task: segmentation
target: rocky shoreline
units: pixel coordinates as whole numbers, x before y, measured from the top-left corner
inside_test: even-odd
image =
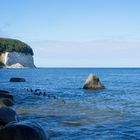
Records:
[[[46,140],[48,139],[44,131],[38,123],[29,121],[20,121],[18,117],[18,114],[14,111],[12,107],[14,104],[14,98],[12,94],[9,93],[11,92],[4,90],[0,90],[0,140],[34,140]]]
[[[0,140],[45,140],[49,139],[49,137],[45,131],[43,129],[38,123],[27,120],[21,121],[18,116],[17,112],[12,107],[15,103],[14,97],[9,91],[5,90],[0,90]],[[83,89],[87,90],[88,89],[92,90],[103,89],[106,87],[100,82],[99,77],[96,76],[92,74],[90,74],[87,79],[83,87]],[[56,100],[57,98],[56,96],[49,94],[48,95],[45,91],[41,91],[41,89],[35,89],[29,88],[31,89],[26,88],[28,89],[23,89],[26,90],[28,92],[32,93],[32,95],[38,96],[43,95],[41,96],[46,96],[49,98],[47,99],[52,99]],[[26,82],[26,79],[17,77],[14,77],[10,78],[9,82]],[[82,124],[75,122],[69,122],[66,121],[62,122],[64,125],[75,126],[79,126]],[[66,104],[66,101],[62,99],[60,100],[62,104]]]

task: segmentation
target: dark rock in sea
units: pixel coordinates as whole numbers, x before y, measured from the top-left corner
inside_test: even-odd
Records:
[[[65,104],[67,102],[63,99],[61,100],[60,100],[62,104]]]
[[[7,106],[13,106],[14,104],[14,103],[11,99],[5,98],[0,98],[0,107]]]
[[[0,94],[9,94],[11,92],[4,90],[0,90]]]
[[[64,121],[60,123],[64,124],[62,125],[73,126],[74,127],[81,126],[81,123],[77,122],[72,122]]]
[[[1,109],[0,107],[0,127],[2,125],[3,126],[11,122],[16,122],[17,120],[17,115],[15,111],[10,108],[6,107],[2,107]]]
[[[7,125],[0,130],[0,140],[48,140],[48,139],[44,131],[40,126],[40,125],[37,124],[32,122],[24,121],[23,122],[13,123],[11,123]]]
[[[27,81],[23,78],[12,77],[10,80],[10,82],[25,82]]]
[[[33,92],[33,89],[31,87],[30,92]]]
[[[48,98],[51,99],[57,99],[56,96],[52,95],[48,95]]]
[[[7,94],[0,94],[0,99],[3,98],[11,99],[13,102],[14,98],[13,100],[13,95]]]
[[[39,89],[35,89],[35,92],[42,91]]]
[[[0,101],[2,99],[4,100],[4,99],[9,99],[13,101],[13,96],[12,95],[11,96],[9,91],[6,91],[6,90],[0,90]],[[3,99],[3,98],[5,98]],[[6,101],[6,100],[5,101]]]
[[[93,90],[100,89],[104,89],[105,87],[100,81],[98,76],[92,75],[94,74],[89,74],[89,75],[86,81],[85,82],[84,86],[82,87],[85,89],[95,89]]]
[[[46,92],[43,92],[43,96],[46,96]]]

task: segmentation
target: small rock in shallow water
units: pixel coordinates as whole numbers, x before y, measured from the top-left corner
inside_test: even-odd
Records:
[[[12,77],[10,80],[10,82],[25,82],[27,81],[23,78]]]
[[[46,92],[43,92],[43,95],[46,96]]]
[[[48,140],[48,139],[45,133],[41,127],[39,127],[41,126],[37,124],[32,122],[27,121],[23,121],[23,122],[14,123],[10,123],[4,127],[0,130],[0,140]]]
[[[33,92],[33,89],[31,87],[30,92]]]
[[[64,121],[62,122],[61,123],[68,126],[81,126],[81,123],[77,122],[73,122]]]
[[[39,89],[35,89],[35,92],[42,91]]]
[[[18,109],[16,110],[18,114],[22,115],[26,115],[30,113],[31,112],[33,111],[30,109]]]
[[[56,96],[52,95],[48,95],[48,98],[51,99],[56,99]]]
[[[61,99],[58,101],[62,104],[65,104],[67,102],[63,99]]]
[[[96,76],[92,74],[89,74],[89,75],[86,81],[85,82],[84,86],[82,87],[85,89],[95,89],[93,90],[98,89],[103,89],[106,87],[100,82],[99,77]]]

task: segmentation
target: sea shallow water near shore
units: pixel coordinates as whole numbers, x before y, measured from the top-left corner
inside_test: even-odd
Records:
[[[29,120],[37,122],[42,126],[45,131],[50,137],[51,140],[91,140],[95,139],[100,140],[117,140],[140,139],[140,69],[136,68],[118,68],[114,69],[108,68],[62,68],[39,68],[35,69],[0,69],[0,89],[8,90],[14,95],[15,103],[14,108],[19,115],[19,120]],[[107,87],[103,90],[86,90],[82,89],[83,84],[85,81],[89,73],[92,73],[98,75],[103,84]],[[25,78],[28,82],[18,83],[13,83],[8,81],[12,77],[21,77]],[[40,96],[33,93],[35,92],[27,91],[27,89],[30,90],[40,89],[42,94]],[[47,94],[44,97],[44,91]]]

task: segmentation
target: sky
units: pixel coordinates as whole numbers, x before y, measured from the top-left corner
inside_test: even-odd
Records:
[[[1,7],[0,10],[0,37],[15,38],[23,41],[29,44],[33,48],[34,52],[34,56],[35,64],[40,67],[140,67],[140,55],[137,53],[140,52],[140,7],[140,0],[0,0]]]

